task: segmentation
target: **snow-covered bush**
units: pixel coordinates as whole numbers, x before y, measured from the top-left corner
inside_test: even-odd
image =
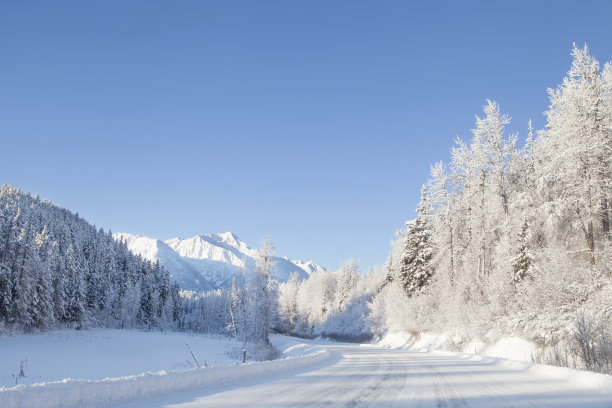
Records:
[[[576,320],[575,326],[572,337],[570,339],[570,350],[577,359],[581,368],[598,372],[612,374],[612,334],[609,321],[598,321],[584,316],[584,314],[580,314]]]

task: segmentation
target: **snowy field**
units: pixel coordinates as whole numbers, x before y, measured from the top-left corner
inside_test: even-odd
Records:
[[[37,335],[27,335],[0,337],[0,387],[10,387],[15,385],[16,379],[12,376],[19,373],[21,361],[27,360],[26,378],[17,378],[18,384],[29,384],[69,379],[98,379],[120,377],[148,372],[183,370],[195,367],[195,363],[186,344],[188,342],[200,363],[217,366],[236,363],[237,359],[229,356],[234,343],[222,337],[212,337],[179,333],[143,332],[128,330],[95,329],[86,331],[65,330]]]
[[[130,330],[97,329],[84,331],[60,331],[38,335],[25,335],[0,337],[0,369],[2,373],[0,388],[0,408],[35,407],[99,407],[111,404],[258,377],[285,370],[298,368],[328,359],[329,354],[315,345],[303,343],[297,339],[281,336],[273,336],[272,341],[282,355],[280,359],[270,362],[240,364],[237,357],[241,349],[235,342],[223,337],[214,337],[181,333],[142,332]],[[20,370],[20,362],[27,359],[26,377],[14,379]],[[187,341],[200,364],[208,366],[198,369],[186,342]]]

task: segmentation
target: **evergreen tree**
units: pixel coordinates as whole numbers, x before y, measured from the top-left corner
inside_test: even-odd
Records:
[[[517,254],[513,261],[513,279],[514,283],[518,283],[531,275],[531,271],[533,260],[529,251],[527,238],[529,227],[526,221],[522,227],[520,234],[518,236],[518,245]]]
[[[417,218],[407,223],[407,228],[404,243],[404,251],[401,263],[399,281],[406,292],[409,296],[413,295],[427,284],[433,274],[433,268],[431,263],[433,252],[432,243],[430,239],[432,231],[430,223],[431,215],[431,210],[425,186],[422,186],[421,201],[419,206]]]
[[[14,276],[13,297],[11,303],[11,312],[9,318],[11,323],[28,331],[35,327],[37,323],[34,306],[38,301],[37,294],[35,290],[35,276],[36,270],[40,265],[38,254],[35,246],[34,237],[31,224],[28,219],[25,223],[20,234],[21,248],[17,266],[14,271]]]
[[[82,328],[85,318],[85,285],[83,277],[83,273],[78,262],[74,248],[70,246],[66,254],[64,270],[67,276],[66,301],[64,320],[79,329]]]
[[[168,327],[168,319],[177,324],[182,315],[181,299],[178,288],[170,286],[168,272],[158,264],[154,265],[130,253],[125,245],[114,241],[111,234],[97,229],[73,213],[10,186],[0,186],[0,327],[19,331],[52,328],[58,323],[74,327],[94,326],[105,327],[134,327],[138,325],[149,327]]]

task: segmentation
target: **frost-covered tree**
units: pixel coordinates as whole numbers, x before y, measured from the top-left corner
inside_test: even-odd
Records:
[[[66,297],[65,314],[62,318],[70,324],[74,324],[77,328],[81,328],[85,319],[85,284],[82,271],[79,264],[74,248],[70,246],[67,251],[65,261],[65,270],[67,278]]]
[[[264,239],[262,246],[257,255],[253,281],[252,294],[252,311],[251,316],[252,334],[251,338],[253,342],[260,343],[265,345],[269,345],[269,334],[271,327],[273,295],[272,279],[271,275],[274,264],[273,256],[275,249],[273,245],[269,239]]]
[[[231,292],[230,323],[230,333],[245,344],[248,340],[249,318],[248,314],[249,310],[249,297],[246,280],[246,273],[244,268],[240,268],[236,276],[233,278]]]
[[[278,299],[278,311],[282,327],[278,328],[282,331],[293,333],[295,332],[297,323],[299,318],[298,305],[298,300],[297,298],[300,287],[299,277],[297,273],[292,273],[289,281],[279,284]]]
[[[74,327],[162,327],[168,318],[177,323],[177,311],[181,310],[180,297],[168,291],[169,273],[162,268],[131,254],[125,245],[116,242],[109,233],[97,229],[73,213],[10,186],[0,186],[0,330],[26,331],[45,330],[63,326]],[[146,302],[141,302],[148,294],[140,289],[151,288],[150,295]],[[150,313],[146,319],[138,321],[135,316],[144,316]]]
[[[339,312],[345,309],[346,303],[350,300],[357,285],[360,279],[359,264],[356,260],[350,259],[342,264],[336,275],[335,311]]]
[[[404,239],[404,249],[398,279],[405,292],[409,295],[413,295],[427,284],[434,272],[432,264],[433,246],[431,239],[432,230],[431,225],[431,209],[425,186],[423,186],[421,192],[421,200],[419,205],[417,218],[407,223],[406,232]]]
[[[456,276],[455,265],[455,240],[456,218],[453,213],[453,207],[454,203],[453,196],[452,185],[443,162],[434,163],[430,170],[430,174],[429,189],[432,203],[431,208],[437,210],[432,215],[432,234],[437,235],[431,237],[432,241],[437,243],[439,249],[437,252],[437,259],[432,260],[438,269],[444,270],[448,270],[448,281],[451,287],[454,285]]]
[[[574,58],[567,76],[558,88],[549,90],[550,108],[546,113],[548,121],[541,142],[541,146],[539,150],[542,176],[547,182],[548,196],[558,209],[557,213],[562,217],[564,223],[571,223],[572,228],[582,231],[585,250],[589,264],[594,265],[596,261],[595,253],[598,236],[605,236],[609,233],[610,163],[612,144],[610,136],[610,117],[606,113],[606,94],[605,83],[600,74],[598,61],[591,56],[587,47],[581,48],[574,46],[572,53]]]
[[[533,259],[529,250],[528,237],[529,225],[525,222],[518,237],[518,244],[517,253],[512,263],[513,269],[513,281],[516,283],[522,281],[531,275],[531,271],[533,264]]]

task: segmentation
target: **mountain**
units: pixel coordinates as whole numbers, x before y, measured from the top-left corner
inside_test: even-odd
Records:
[[[123,241],[131,252],[144,258],[150,261],[159,261],[170,273],[173,279],[184,289],[188,289],[206,291],[216,289],[201,274],[199,271],[184,260],[171,248],[165,243],[159,239],[155,239],[140,235],[135,235],[124,233],[117,233],[112,236],[119,241]]]
[[[152,261],[158,260],[171,274],[183,289],[199,291],[204,291],[219,288],[227,288],[231,286],[232,278],[241,268],[245,268],[248,274],[253,271],[258,250],[249,247],[231,232],[218,234],[204,234],[185,239],[179,238],[174,238],[164,241],[139,235],[120,233],[114,234],[115,239],[125,242],[128,247],[132,252]],[[300,280],[308,277],[312,272],[326,270],[313,262],[292,261],[285,257],[274,257],[273,277],[279,281],[286,281],[290,279],[292,273],[297,273]]]

